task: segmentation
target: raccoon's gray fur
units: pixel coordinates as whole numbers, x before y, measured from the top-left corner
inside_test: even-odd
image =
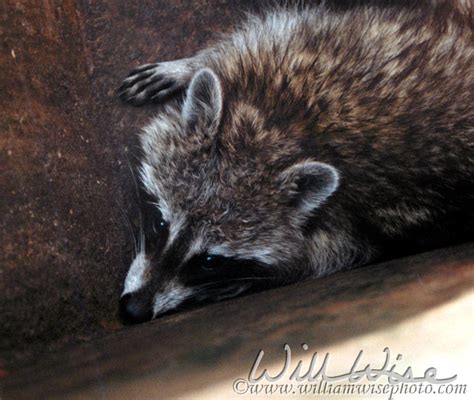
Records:
[[[378,259],[471,238],[473,233],[474,57],[473,7],[469,0],[432,2],[431,8],[360,6],[341,12],[324,5],[302,9],[278,9],[250,18],[236,32],[191,58],[142,66],[130,74],[121,89],[123,98],[134,104],[167,100],[141,135],[143,154],[140,172],[155,217],[147,218],[146,245],[133,262],[126,280],[122,300],[123,313],[132,321],[144,321],[189,301],[217,300],[255,289],[256,285],[273,286],[360,265]]]

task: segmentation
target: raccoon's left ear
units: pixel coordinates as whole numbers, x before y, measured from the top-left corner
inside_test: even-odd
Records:
[[[281,189],[288,197],[292,204],[296,205],[298,212],[304,216],[308,216],[332,195],[338,187],[339,179],[339,174],[335,168],[327,164],[313,161],[304,161],[290,167],[281,173],[279,177],[279,182]]]
[[[187,122],[188,126],[194,127],[198,126],[202,128],[213,130],[219,125],[222,114],[222,91],[219,79],[213,71],[207,68],[198,71],[191,81],[190,85],[187,91],[182,111],[183,118]]]

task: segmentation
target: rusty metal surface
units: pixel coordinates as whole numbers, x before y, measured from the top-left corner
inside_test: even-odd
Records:
[[[37,1],[5,0],[0,3],[0,110],[0,192],[0,365],[8,365],[72,341],[85,340],[99,333],[113,331],[121,327],[117,319],[117,301],[130,255],[130,246],[125,217],[133,200],[133,185],[128,164],[136,153],[135,132],[153,113],[153,108],[135,109],[120,103],[114,94],[117,86],[130,69],[144,62],[190,55],[206,44],[215,33],[227,29],[239,16],[238,10],[252,3],[227,0],[122,1],[116,0],[86,1]]]
[[[108,337],[56,354],[18,371],[14,371],[2,381],[5,399],[53,398],[190,398],[195,391],[209,384],[245,375],[258,349],[266,349],[265,360],[281,359],[281,345],[286,342],[294,349],[305,343],[315,344],[319,348],[361,335],[391,327],[472,291],[474,283],[474,246],[468,244],[460,247],[440,250],[337,274],[328,277],[249,296],[191,311],[166,317],[140,326],[131,327]],[[451,336],[439,338],[448,343]]]

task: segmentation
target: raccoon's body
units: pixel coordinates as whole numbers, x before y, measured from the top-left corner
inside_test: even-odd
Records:
[[[189,59],[146,65],[136,70],[124,82],[121,95],[134,104],[167,100],[141,137],[143,152],[141,176],[157,217],[161,233],[146,232],[147,246],[135,259],[127,276],[122,305],[127,318],[140,322],[169,310],[186,301],[230,297],[261,283],[272,286],[359,265],[373,260],[472,238],[474,205],[474,47],[473,8],[469,1],[434,1],[431,7],[402,9],[361,6],[338,12],[324,5],[306,9],[279,9],[258,17],[251,17],[241,28],[212,47]],[[169,97],[182,91],[183,96]]]

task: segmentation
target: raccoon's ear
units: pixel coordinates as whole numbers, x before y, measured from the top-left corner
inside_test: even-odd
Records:
[[[304,216],[309,215],[332,195],[338,187],[339,178],[339,174],[335,168],[327,164],[313,161],[304,161],[290,167],[281,173],[279,177],[279,183],[281,188],[288,197],[292,204],[295,204],[299,212]]]
[[[219,79],[213,71],[207,68],[198,71],[191,81],[187,90],[182,112],[183,117],[189,126],[193,127],[198,126],[209,129],[215,129],[219,125],[222,113],[222,91]]]

